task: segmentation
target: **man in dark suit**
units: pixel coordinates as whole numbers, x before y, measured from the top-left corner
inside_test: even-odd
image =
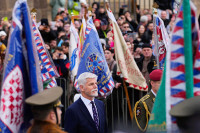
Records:
[[[67,109],[65,115],[65,122],[64,126],[65,130],[69,133],[106,133],[107,131],[106,117],[104,104],[103,102],[96,99],[94,98],[99,95],[98,94],[97,81],[97,77],[94,73],[85,72],[80,75],[78,79],[78,83],[80,90],[81,94],[80,98]]]

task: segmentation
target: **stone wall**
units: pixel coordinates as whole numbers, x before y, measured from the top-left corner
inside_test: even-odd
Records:
[[[51,19],[51,7],[49,5],[50,0],[27,0],[28,4],[28,5],[30,9],[30,11],[33,7],[37,9],[37,20],[40,20],[42,18],[46,18]],[[0,0],[0,18],[7,16],[9,18],[11,17],[12,11],[16,0]]]
[[[51,20],[51,7],[49,5],[50,0],[27,0],[30,8],[30,11],[34,6],[37,10],[37,21],[38,21],[42,18],[49,18],[47,19]],[[116,12],[118,12],[120,4],[128,3],[129,8],[130,7],[131,1],[136,1],[138,5],[139,3],[141,6],[141,8],[147,8],[152,7],[153,0],[109,0],[110,2],[111,9]],[[14,4],[16,0],[0,0],[0,18],[6,16],[9,18],[11,17],[12,10],[14,6]],[[195,4],[197,7],[197,9],[200,9],[200,0],[192,0]],[[91,4],[93,0],[86,0]],[[199,14],[200,12],[200,10],[196,10],[198,11]],[[121,1],[121,2],[119,5],[119,1]],[[66,1],[66,6],[67,4],[67,0]],[[99,0],[102,1],[104,0]]]

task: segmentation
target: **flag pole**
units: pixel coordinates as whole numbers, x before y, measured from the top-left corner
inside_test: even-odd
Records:
[[[133,119],[133,110],[132,110],[129,97],[127,87],[125,82],[123,78],[123,86],[126,96],[126,98],[128,106],[131,119],[132,121]],[[106,4],[107,11],[108,9],[110,12],[110,7],[108,2],[109,1],[105,0]]]
[[[191,14],[190,1],[188,0],[183,0],[183,19],[184,35],[184,44],[185,64],[185,77],[187,77],[186,80],[186,98],[190,98],[194,96],[193,91],[193,61],[192,46],[192,42],[191,25]]]
[[[159,58],[158,42],[157,30],[156,25],[156,19],[153,15],[154,32],[154,44],[156,48],[156,52],[157,54],[156,58],[157,64],[157,69],[161,68],[160,67]],[[157,15],[157,10],[158,6],[156,2],[154,2],[153,7],[153,14]]]

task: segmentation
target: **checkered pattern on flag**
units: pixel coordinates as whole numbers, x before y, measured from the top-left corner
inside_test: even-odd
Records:
[[[112,76],[110,72],[107,64],[106,61],[101,43],[100,42],[98,34],[94,25],[91,17],[90,17],[87,22],[86,31],[86,39],[84,43],[79,66],[77,74],[74,85],[79,92],[80,89],[78,88],[78,84],[77,80],[80,74],[84,72],[90,72],[96,74],[98,77],[97,81],[98,87],[98,91],[99,97],[105,97],[111,94],[112,90],[114,87],[114,82],[112,78]]]
[[[42,83],[38,57],[36,47],[33,43],[34,41],[32,37],[32,30],[30,18],[29,11],[26,0],[18,0],[15,4],[13,11],[12,18],[12,23],[10,31],[10,35],[7,49],[6,54],[4,68],[0,99],[0,132],[5,133],[14,133],[23,132],[18,130],[25,128],[21,125],[27,125],[24,117],[27,115],[24,115],[26,108],[24,105],[24,98],[28,97],[31,95],[43,90],[43,86]]]
[[[44,45],[44,43],[39,31],[36,25],[36,23],[33,19],[32,22],[33,36],[34,38],[36,47],[37,47],[38,54],[40,61],[41,74],[43,82],[51,79],[54,77],[59,77],[59,75],[55,66],[49,54]]]
[[[183,7],[181,4],[180,8],[181,7],[176,19],[171,38],[171,45],[169,45],[167,53],[165,66],[161,85],[156,98],[154,105],[149,123],[147,132],[153,132],[151,133],[160,132],[179,132],[176,123],[176,119],[170,116],[169,112],[171,108],[186,99],[187,92],[186,83],[186,79],[187,79],[185,67],[188,62],[185,62],[186,54],[185,56],[184,49],[189,49],[185,46],[184,41],[185,37],[183,25],[184,25],[183,16]],[[195,96],[199,95],[200,85],[199,87],[200,81],[198,76],[200,73],[200,68],[199,57],[200,59],[199,47],[200,43],[199,42],[199,29],[197,21],[196,7],[194,6],[192,2],[190,2],[191,11],[192,43],[193,45],[197,47],[197,49],[194,61],[193,69],[194,71],[194,75],[193,79],[194,81],[194,85],[193,92]]]
[[[163,21],[159,16],[154,14],[153,16],[154,22],[153,20],[154,26],[154,42],[153,47],[154,55],[158,57],[159,63],[159,68],[162,69],[163,69],[164,65],[165,59],[167,48],[169,46],[169,42],[170,42],[168,34],[164,25]]]
[[[145,79],[139,69],[129,50],[123,37],[118,25],[112,12],[107,10],[107,13],[110,19],[111,19],[112,29],[114,33],[114,41],[115,55],[117,63],[117,74],[122,74],[123,77],[126,82],[129,83],[129,86],[142,91],[147,91],[148,89]]]

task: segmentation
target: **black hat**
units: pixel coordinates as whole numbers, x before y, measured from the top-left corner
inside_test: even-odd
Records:
[[[101,22],[102,27],[104,25],[108,25],[108,21],[106,19],[102,19]]]
[[[152,48],[152,45],[148,43],[144,43],[142,46],[142,48]]]
[[[135,44],[134,47],[134,52],[135,52],[137,48],[141,48],[143,47],[138,44]]]
[[[42,19],[41,20],[41,25],[45,26],[49,26],[48,19],[44,18]]]
[[[112,53],[114,53],[114,49],[109,46],[107,46],[105,50],[107,50],[111,52]]]

